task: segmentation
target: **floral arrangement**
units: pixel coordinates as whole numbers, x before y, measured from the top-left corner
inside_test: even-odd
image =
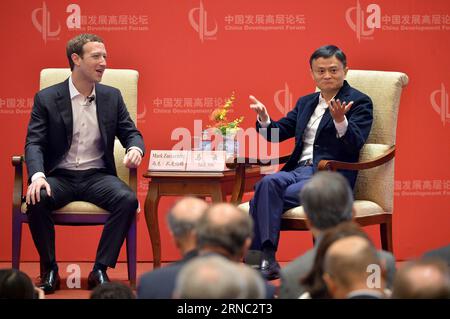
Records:
[[[211,114],[210,119],[215,124],[207,126],[210,128],[214,128],[218,130],[222,135],[233,134],[238,130],[239,125],[245,118],[242,116],[228,123],[227,115],[235,100],[235,94],[233,91],[231,97],[227,99],[224,105],[220,108],[215,109]]]

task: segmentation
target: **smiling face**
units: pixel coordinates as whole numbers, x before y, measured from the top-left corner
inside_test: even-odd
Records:
[[[344,66],[342,62],[334,56],[327,58],[320,57],[312,61],[311,68],[311,74],[317,86],[322,92],[327,93],[336,93],[343,85],[348,68]]]
[[[104,71],[106,68],[106,50],[104,44],[101,42],[88,42],[83,45],[83,49],[81,55],[79,55],[76,53],[72,53],[72,60],[74,64],[74,69],[73,71],[78,73],[83,79],[91,83],[96,83],[101,81]]]

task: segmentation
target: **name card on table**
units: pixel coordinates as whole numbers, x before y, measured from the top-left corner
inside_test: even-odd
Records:
[[[222,171],[225,169],[226,151],[188,151],[188,158],[187,162],[186,171]]]
[[[148,170],[159,171],[186,171],[187,154],[188,156],[187,151],[158,150],[152,150],[150,156],[149,166]]]
[[[225,169],[226,151],[184,151],[162,150],[152,150],[151,152],[148,170],[155,171],[222,171]]]

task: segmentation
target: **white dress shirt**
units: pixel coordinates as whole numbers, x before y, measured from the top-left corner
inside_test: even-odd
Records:
[[[97,117],[97,109],[95,97],[95,85],[89,97],[84,97],[76,88],[72,82],[71,76],[69,79],[69,88],[72,106],[73,122],[73,131],[71,147],[63,160],[58,164],[56,168],[75,170],[85,170],[93,168],[104,168],[105,164],[102,158],[104,154],[103,145]],[[91,102],[89,98],[91,96]]]
[[[302,138],[303,144],[303,149],[299,161],[307,160],[308,159],[313,159],[313,146],[318,127],[323,116],[325,112],[328,107],[328,104],[321,94],[319,96],[319,101],[304,131]],[[347,132],[348,123],[347,119],[344,115],[344,121],[338,123],[333,120],[337,132],[337,136],[342,137]],[[257,119],[261,126],[264,128],[270,125],[271,122],[269,118],[266,122],[261,122],[258,115]]]

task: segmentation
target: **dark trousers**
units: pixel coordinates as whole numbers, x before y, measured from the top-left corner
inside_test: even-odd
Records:
[[[278,246],[279,236],[281,221],[281,216],[286,210],[300,205],[299,194],[306,182],[310,179],[313,174],[313,170],[312,166],[300,166],[292,171],[287,172],[282,171],[266,176],[256,184],[254,195],[250,202],[250,214],[254,221],[254,238],[250,249],[255,250],[262,250],[262,246],[270,242],[276,250]]]
[[[41,265],[45,268],[56,264],[55,249],[55,232],[54,223],[51,212],[73,201],[83,201],[90,202],[108,211],[110,215],[105,223],[97,251],[95,262],[111,267],[115,266],[123,243],[132,221],[135,216],[138,203],[135,193],[122,181],[118,177],[108,174],[103,169],[92,169],[81,171],[58,169],[47,176],[47,181],[51,188],[51,196],[47,195],[45,188],[41,189],[41,199],[39,203],[28,205],[27,213],[32,237],[41,259]]]

